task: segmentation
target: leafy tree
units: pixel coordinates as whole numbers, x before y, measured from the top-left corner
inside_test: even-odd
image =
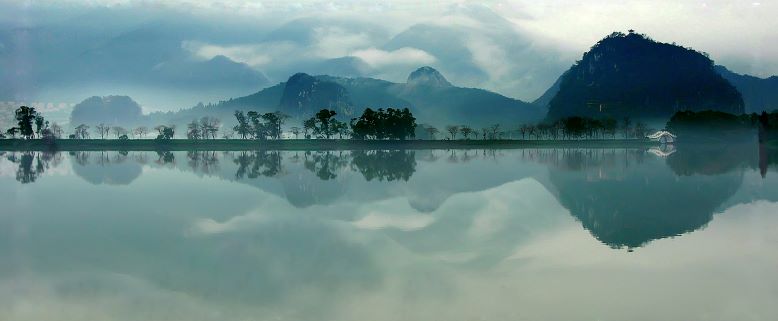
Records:
[[[239,123],[232,129],[240,135],[242,139],[246,139],[251,132],[251,127],[246,117],[242,111],[235,111],[234,115]]]
[[[351,124],[352,134],[355,138],[362,139],[396,139],[403,140],[407,138],[414,138],[417,125],[413,116],[407,108],[402,110],[391,108],[384,110],[379,108],[376,112],[368,107],[359,118],[352,119]]]
[[[160,125],[155,127],[155,131],[156,129],[158,131],[158,135],[155,139],[162,140],[169,140],[173,138],[175,133],[175,126],[172,126]]]
[[[583,135],[585,128],[585,120],[581,117],[574,116],[569,118],[563,119],[563,123],[564,127],[563,128],[565,135],[569,138],[579,138]]]
[[[264,121],[264,127],[268,136],[275,139],[280,139],[282,132],[282,127],[285,122],[289,117],[289,116],[279,111],[264,114],[260,116]]]
[[[187,139],[196,140],[201,138],[201,131],[200,124],[198,121],[194,120],[188,124],[187,125],[187,134],[186,132]]]
[[[199,136],[203,139],[207,139],[209,137],[215,139],[218,133],[218,131],[221,126],[221,122],[218,118],[207,116],[205,116],[200,119],[199,127],[201,132]]]
[[[344,136],[348,136],[350,133],[348,124],[344,122],[337,120],[332,120],[331,126],[333,127],[333,133],[338,135],[339,139],[343,139]]]
[[[304,135],[306,139],[310,139],[311,138],[311,134],[309,134],[309,131],[312,132],[315,130],[316,126],[316,120],[313,118],[304,121],[303,124]]]
[[[47,128],[48,128],[48,121],[45,121],[44,117],[42,115],[38,114],[34,116],[35,129],[36,127],[35,132],[38,136],[41,136],[43,130]]]
[[[332,135],[336,133],[333,124],[333,118],[337,113],[333,110],[323,109],[318,112],[310,119],[304,124],[305,127],[312,126],[313,134],[318,136],[320,138],[325,138],[329,139]]]
[[[9,128],[6,132],[6,134],[10,136],[15,139],[17,134],[20,132],[19,128],[17,127],[11,127],[13,128]]]
[[[337,114],[334,110],[322,109],[314,116],[318,124],[317,129],[320,136],[322,135],[328,139],[334,132],[332,124],[333,117]]]
[[[35,130],[33,128],[33,123],[37,124],[37,119],[39,115],[35,108],[26,106],[22,106],[15,110],[15,117],[18,123],[19,134],[27,139],[34,138],[35,134]]]
[[[262,139],[262,140],[266,139],[269,134],[268,127],[264,122],[261,115],[255,111],[248,111],[247,116],[249,121],[251,130],[251,134],[254,139]]]

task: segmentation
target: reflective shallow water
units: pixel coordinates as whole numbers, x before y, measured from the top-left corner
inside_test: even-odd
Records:
[[[778,316],[778,174],[767,150],[746,145],[686,150],[583,149],[285,152],[3,152],[0,168],[0,320],[776,320]]]

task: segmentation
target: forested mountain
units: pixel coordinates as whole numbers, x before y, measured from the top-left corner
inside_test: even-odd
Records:
[[[722,76],[735,86],[742,95],[745,105],[745,111],[748,113],[766,111],[770,111],[778,109],[778,76],[774,76],[767,78],[760,78],[749,75],[740,74],[733,72],[722,66],[716,66],[716,71]]]
[[[744,111],[743,99],[735,87],[715,71],[713,62],[705,54],[676,45],[656,42],[645,36],[631,31],[627,34],[615,32],[599,42],[562,76],[558,92],[549,103],[548,119],[553,120],[568,116],[574,116],[652,119],[667,119],[678,110],[715,110],[738,114]]]
[[[406,83],[397,83],[371,78],[348,78],[323,75],[313,76],[302,73],[295,74],[287,81],[265,89],[252,95],[221,102],[217,104],[208,106],[203,105],[173,113],[155,114],[151,116],[155,121],[181,124],[205,115],[215,116],[230,121],[235,110],[270,112],[279,110],[293,117],[291,122],[297,122],[310,117],[317,111],[324,108],[333,109],[338,113],[338,118],[348,120],[359,115],[366,108],[410,108],[419,123],[425,123],[441,126],[452,124],[463,124],[471,126],[485,126],[496,124],[510,126],[537,121],[543,117],[542,110],[531,104],[480,89],[456,87],[436,70],[430,67],[422,67],[410,74]]]

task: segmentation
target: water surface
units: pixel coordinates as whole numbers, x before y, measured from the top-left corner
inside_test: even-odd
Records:
[[[767,151],[753,145],[693,149],[550,149],[285,152],[269,151],[231,152],[3,152],[0,162],[0,320],[775,320],[778,316],[778,172]]]

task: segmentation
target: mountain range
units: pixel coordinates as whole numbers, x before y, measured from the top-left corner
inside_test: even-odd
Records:
[[[462,6],[451,7],[442,17],[431,17],[406,25],[391,26],[365,19],[324,15],[277,17],[270,19],[242,16],[226,18],[163,8],[134,8],[119,6],[111,8],[92,8],[66,14],[57,19],[38,19],[18,24],[0,24],[0,101],[31,101],[76,103],[85,97],[121,94],[133,97],[147,111],[166,110],[242,95],[281,81],[298,72],[343,77],[368,77],[402,82],[410,71],[424,65],[431,65],[445,74],[459,86],[484,88],[507,96],[531,99],[542,91],[569,62],[570,58],[555,48],[536,45],[525,32],[512,27],[512,23],[484,6]]]
[[[437,70],[427,66],[413,71],[408,77],[405,83],[397,83],[371,78],[351,78],[323,75],[313,76],[303,73],[294,74],[285,82],[269,87],[251,95],[225,101],[209,106],[202,105],[182,111],[151,115],[155,120],[178,124],[182,124],[205,115],[209,115],[230,120],[235,110],[270,112],[278,110],[292,116],[290,123],[299,123],[323,108],[335,110],[340,118],[347,121],[360,115],[366,107],[376,108],[409,108],[417,118],[417,122],[441,126],[453,124],[463,124],[478,127],[500,124],[504,126],[514,126],[523,121],[532,122],[542,119],[545,111],[535,105],[482,89],[458,87],[452,84]]]

